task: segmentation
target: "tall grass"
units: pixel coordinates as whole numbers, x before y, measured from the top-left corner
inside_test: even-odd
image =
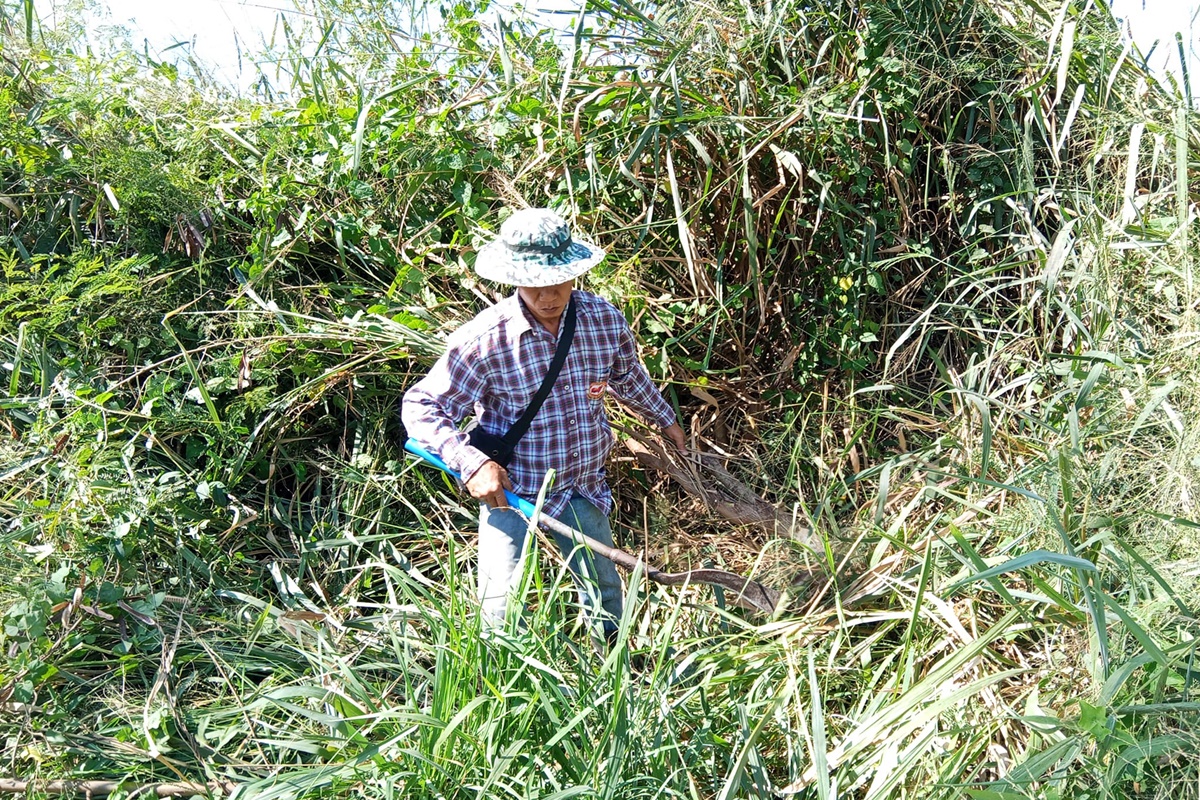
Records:
[[[1195,117],[1122,49],[1107,11],[1091,4],[882,2],[829,10],[800,4],[593,5],[569,37],[459,6],[414,38],[394,5],[309,5],[312,34],[295,26],[259,101],[217,99],[152,65],[64,56],[26,33],[20,8],[5,7],[3,286],[0,476],[2,778],[232,783],[238,796],[971,797],[1190,797],[1196,794],[1195,669],[1198,302],[1191,174],[1200,146]],[[471,248],[506,203],[555,204],[613,251],[590,285],[618,302],[639,329],[648,362],[702,446],[728,452],[730,469],[815,531],[805,544],[771,531],[735,529],[654,473],[615,463],[620,534],[660,562],[732,566],[789,589],[790,604],[771,619],[734,613],[706,589],[662,590],[631,577],[619,644],[609,653],[592,649],[553,547],[529,562],[523,623],[483,639],[471,606],[472,511],[450,485],[404,461],[393,406],[401,388],[438,354],[442,334],[495,295],[470,280]]]

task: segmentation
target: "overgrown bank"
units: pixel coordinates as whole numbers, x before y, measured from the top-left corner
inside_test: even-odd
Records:
[[[42,30],[5,5],[2,170],[5,237],[0,335],[6,369],[0,485],[5,760],[0,777],[231,781],[244,796],[395,795],[961,796],[1186,796],[1194,790],[1197,342],[1192,170],[1200,144],[1195,118],[1137,68],[1104,11],[1088,5],[892,2],[828,12],[798,4],[643,9],[598,4],[566,40],[457,6],[436,38],[396,43],[404,9],[313,5],[323,47],[284,52],[272,99],[230,100],[118,47],[101,58],[73,52],[70,32]],[[737,531],[655,474],[616,464],[627,543],[675,564],[705,560],[758,571],[781,586],[811,567],[836,582],[802,596],[775,620],[735,617],[702,592],[639,594],[627,620],[628,646],[602,662],[585,645],[562,593],[539,591],[526,633],[484,648],[465,604],[470,520],[459,496],[403,462],[393,408],[399,391],[439,348],[438,334],[489,300],[491,288],[470,283],[471,246],[497,225],[501,205],[559,205],[614,254],[596,282],[636,323],[651,365],[703,446],[725,449],[737,474],[818,531],[816,552],[763,531]],[[649,667],[630,676],[626,649],[649,652]],[[559,567],[547,559],[532,581],[557,582]]]

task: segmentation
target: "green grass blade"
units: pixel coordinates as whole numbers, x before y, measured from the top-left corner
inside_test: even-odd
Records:
[[[812,738],[812,762],[816,777],[816,786],[818,798],[826,800],[833,796],[827,752],[825,714],[818,681],[813,653],[809,651],[808,656],[808,676],[810,692],[809,700],[811,712]]]
[[[1045,550],[1036,550],[1011,559],[999,565],[978,572],[953,584],[944,591],[948,595],[967,584],[982,580],[987,580],[1006,573],[1022,570],[1036,564],[1051,563],[1081,571],[1094,573],[1098,571],[1095,565],[1086,559]]]

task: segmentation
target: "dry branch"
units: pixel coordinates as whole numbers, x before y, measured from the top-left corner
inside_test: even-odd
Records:
[[[621,429],[630,436],[624,442],[641,465],[663,472],[676,481],[687,493],[700,500],[706,507],[734,524],[760,527],[772,533],[784,535],[802,542],[809,542],[812,530],[797,523],[790,514],[783,512],[757,494],[725,469],[714,456],[706,454],[693,454],[694,458],[686,460],[670,452],[657,441],[628,428]]]

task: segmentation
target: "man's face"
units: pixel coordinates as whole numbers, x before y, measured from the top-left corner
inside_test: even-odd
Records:
[[[538,322],[549,329],[556,330],[559,320],[569,301],[573,286],[573,279],[555,285],[544,287],[518,287],[518,292],[521,299]]]

